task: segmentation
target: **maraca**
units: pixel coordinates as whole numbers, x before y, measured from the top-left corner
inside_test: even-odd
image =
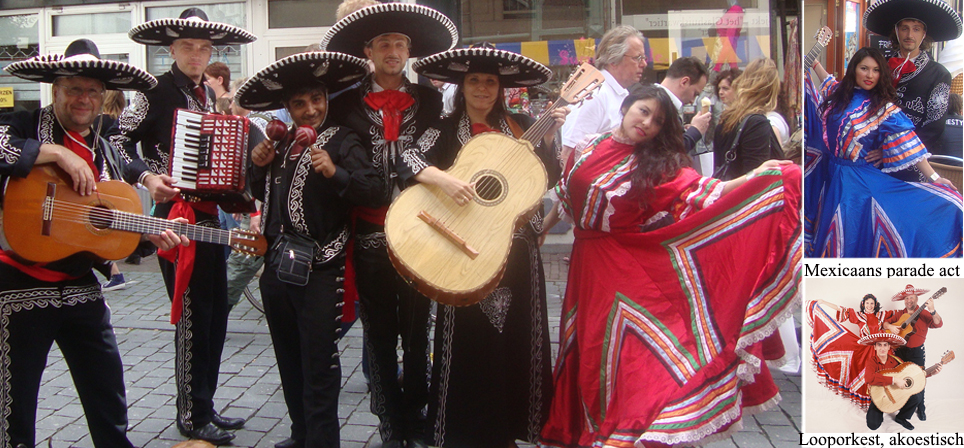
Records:
[[[294,160],[301,154],[305,147],[307,147],[314,143],[317,138],[315,130],[309,126],[299,126],[294,133],[294,142],[289,152],[289,159]]]
[[[287,135],[288,129],[287,125],[283,121],[276,119],[274,119],[269,122],[265,128],[265,132],[267,137],[271,140],[276,142],[282,140]]]

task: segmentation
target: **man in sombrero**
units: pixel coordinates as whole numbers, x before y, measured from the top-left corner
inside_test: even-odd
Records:
[[[897,91],[897,103],[914,124],[916,134],[928,149],[937,148],[944,128],[948,106],[951,77],[947,69],[927,54],[935,42],[953,40],[962,34],[962,23],[960,15],[943,0],[880,0],[869,6],[864,15],[864,24],[870,32],[890,37],[889,69],[893,72]],[[926,181],[915,167],[896,172],[894,176],[909,181]]]
[[[405,3],[385,3],[362,8],[338,21],[323,38],[322,47],[327,51],[338,51],[369,60],[375,71],[356,88],[340,94],[330,106],[331,118],[356,132],[385,185],[375,208],[355,207],[353,260],[371,369],[371,409],[380,419],[380,432],[385,448],[424,447],[424,414],[428,393],[427,370],[430,301],[411,287],[397,274],[388,257],[383,218],[394,195],[413,181],[437,186],[464,205],[473,195],[471,186],[428,164],[423,156],[435,143],[441,133],[436,128],[442,108],[441,95],[433,89],[408,82],[403,73],[408,57],[423,57],[452,48],[459,39],[454,24],[438,11],[420,5]],[[400,335],[404,351],[403,384],[399,386],[396,349]]]
[[[865,381],[868,386],[893,386],[902,389],[906,389],[912,387],[903,382],[894,382],[894,378],[880,373],[881,371],[899,367],[904,361],[891,353],[891,348],[903,346],[906,342],[902,337],[888,332],[878,332],[861,337],[857,342],[863,345],[874,345],[875,352],[865,367],[864,376]],[[909,422],[920,402],[920,393],[911,396],[894,417],[894,421],[910,431],[915,427]],[[869,429],[874,430],[878,429],[883,421],[883,412],[877,407],[875,403],[871,402],[867,411],[866,422]],[[927,376],[931,376],[940,372],[941,368],[938,364],[934,371]]]
[[[912,362],[923,368],[925,363],[925,344],[928,330],[942,327],[944,322],[936,310],[932,297],[923,303],[924,309],[914,323],[914,332],[908,336],[905,344],[895,350],[895,354],[905,361]],[[904,301],[905,313],[911,314],[917,310],[919,295],[930,290],[917,288],[909,284],[902,290],[897,293],[892,297],[893,301]],[[924,397],[923,389],[919,394],[919,404],[916,410],[917,417],[922,421],[926,420]],[[894,322],[899,319],[901,315],[897,315],[890,321]]]
[[[249,110],[275,110],[284,107],[293,119],[295,129],[306,126],[316,130],[317,138],[305,149],[297,141],[263,142],[251,150],[254,167],[248,173],[253,195],[264,203],[262,226],[271,248],[265,257],[265,275],[261,275],[261,291],[291,424],[291,435],[274,448],[337,447],[339,443],[338,397],[342,376],[338,355],[344,287],[345,247],[349,237],[348,222],[352,205],[371,205],[380,198],[381,181],[357,135],[351,129],[333,125],[327,118],[327,93],[347,88],[366,75],[368,66],[362,59],[339,53],[305,52],[282,59],[261,70],[243,85],[235,95],[235,103]],[[308,244],[313,255],[302,264],[309,272],[296,278],[285,275],[292,265],[287,248],[300,244]]]
[[[251,33],[231,25],[209,21],[203,10],[188,7],[177,19],[159,19],[139,25],[130,30],[129,37],[136,42],[147,45],[168,46],[174,63],[169,71],[159,77],[157,88],[147,93],[137,94],[118,120],[119,133],[110,142],[122,150],[129,162],[124,177],[128,183],[141,183],[149,190],[156,204],[154,216],[191,216],[198,225],[219,228],[217,205],[212,201],[180,193],[176,183],[168,174],[174,113],[177,108],[213,113],[214,91],[203,84],[203,73],[216,46],[246,44],[256,39]],[[177,427],[184,436],[217,444],[227,443],[235,437],[225,429],[236,429],[244,426],[244,419],[222,417],[214,407],[213,397],[218,384],[218,376],[228,317],[225,252],[222,246],[209,243],[198,243],[176,254],[177,263],[158,257],[167,290],[172,299],[172,323],[176,324],[175,339],[175,376],[177,392]],[[137,152],[137,143],[141,145],[142,157]]]
[[[0,362],[0,447],[36,446],[35,427],[39,388],[50,348],[56,342],[66,361],[85,412],[92,442],[98,448],[132,447],[126,435],[128,423],[123,367],[106,302],[92,268],[108,266],[80,253],[51,263],[32,263],[7,250],[0,250],[0,309],[4,317],[0,327],[0,346],[4,347]],[[15,76],[28,80],[52,84],[53,103],[36,111],[22,111],[0,116],[0,191],[6,192],[6,180],[25,177],[39,164],[54,164],[68,176],[74,190],[83,195],[95,195],[97,181],[120,178],[123,167],[123,159],[102,135],[103,129],[92,126],[102,110],[105,90],[149,90],[158,82],[149,73],[124,63],[102,59],[93,41],[82,39],[71,43],[63,55],[40,56],[8,65],[5,70]],[[167,230],[160,234],[147,237],[164,250],[189,242]]]

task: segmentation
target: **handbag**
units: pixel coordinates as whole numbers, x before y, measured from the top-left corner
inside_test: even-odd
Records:
[[[282,233],[274,244],[272,250],[277,266],[277,276],[280,281],[299,286],[306,286],[313,266],[315,253],[317,246],[316,242],[312,239],[298,233]]]
[[[752,114],[744,117],[741,121],[733,141],[724,156],[724,163],[718,168],[714,172],[712,176],[714,178],[726,181],[731,180],[728,176],[731,170],[731,164],[736,158],[736,151],[742,132],[747,121]]]

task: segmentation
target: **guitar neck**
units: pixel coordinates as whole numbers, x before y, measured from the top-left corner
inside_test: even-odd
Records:
[[[935,373],[934,371],[939,367],[943,365],[943,363],[938,363],[934,365],[926,369],[925,368],[926,377],[930,377],[931,376]]]
[[[224,230],[184,223],[180,223],[165,219],[118,211],[114,211],[114,218],[110,225],[111,229],[144,234],[159,234],[169,228],[177,234],[186,236],[189,240],[226,245],[231,242],[231,232]]]
[[[805,58],[805,63],[804,67],[808,68],[813,66],[813,64],[825,48],[825,46],[817,42],[808,53]]]
[[[543,139],[548,131],[552,126],[554,119],[552,116],[552,111],[560,107],[566,107],[570,103],[560,96],[552,105],[545,109],[540,117],[520,138],[530,142],[534,147],[539,145],[539,141]]]

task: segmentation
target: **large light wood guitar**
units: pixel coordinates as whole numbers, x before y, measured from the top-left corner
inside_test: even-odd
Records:
[[[182,223],[143,215],[140,199],[132,186],[120,181],[99,182],[95,193],[89,196],[81,196],[73,190],[71,178],[54,164],[37,165],[26,178],[10,178],[7,184],[4,199],[3,231],[10,249],[21,259],[34,262],[49,262],[59,260],[77,253],[87,253],[97,258],[108,260],[122,259],[132,253],[139,243],[142,234],[158,234],[168,228],[195,241],[229,245],[240,252],[252,255],[263,255],[268,247],[264,236],[238,230],[229,231]]]
[[[873,402],[883,413],[890,413],[899,411],[910,397],[922,391],[926,383],[926,378],[934,374],[937,367],[948,363],[955,358],[954,351],[949,351],[944,354],[939,363],[925,370],[911,362],[905,362],[896,368],[883,370],[878,373],[892,377],[895,384],[902,383],[911,387],[904,389],[899,388],[895,385],[885,386],[868,385],[868,389]]]
[[[496,287],[502,276],[515,230],[526,221],[527,214],[539,206],[547,187],[547,174],[531,143],[540,141],[553,124],[550,111],[582,100],[603,83],[604,77],[589,64],[582,64],[562,89],[558,100],[518,139],[499,133],[486,133],[475,136],[464,145],[448,173],[475,186],[476,199],[462,207],[438,188],[420,184],[405,189],[393,202],[386,217],[385,226],[391,260],[400,274],[413,281],[417,289],[428,297],[444,304],[462,306],[478,302]]]
[[[905,312],[894,324],[900,329],[895,333],[905,339],[915,332],[914,324],[924,308],[923,303],[912,313]],[[931,296],[929,300],[935,300],[943,295],[947,291],[947,287],[942,287]]]

